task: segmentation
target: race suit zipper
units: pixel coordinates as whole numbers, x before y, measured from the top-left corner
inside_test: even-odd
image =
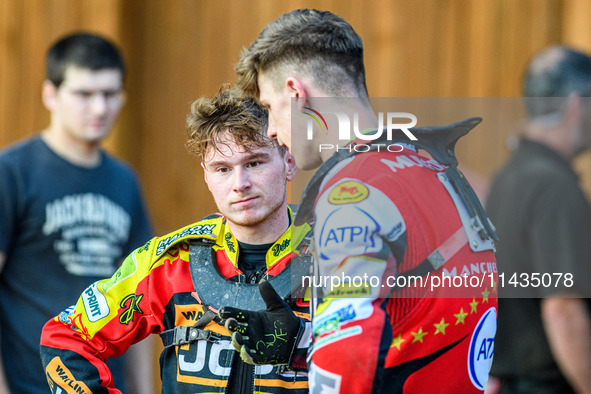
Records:
[[[254,393],[255,367],[254,365],[244,363],[241,359],[239,353],[235,352],[234,354],[231,371],[227,386],[226,393],[233,394],[250,394]]]

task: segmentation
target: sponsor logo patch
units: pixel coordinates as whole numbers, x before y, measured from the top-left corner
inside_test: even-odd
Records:
[[[331,192],[329,196],[328,201],[332,204],[338,205],[343,204],[360,202],[369,196],[369,191],[367,187],[360,182],[352,181],[346,181],[336,186]]]
[[[97,282],[95,282],[86,289],[82,294],[82,298],[85,310],[89,321],[94,323],[99,320],[108,316],[110,311],[106,298],[97,288]]]
[[[278,257],[282,252],[289,248],[291,240],[289,239],[284,239],[281,243],[277,243],[272,246],[272,252],[274,257]]]
[[[313,347],[313,352],[327,345],[347,338],[361,334],[362,330],[361,326],[353,326],[327,335],[314,340]]]
[[[325,334],[337,331],[340,327],[341,324],[351,320],[355,318],[356,314],[354,309],[352,305],[349,305],[346,307],[338,310],[328,315],[318,319],[314,324],[314,335],[320,335]]]
[[[497,319],[497,315],[496,308],[490,307],[483,315],[476,326],[471,338],[468,356],[468,370],[471,381],[476,388],[480,390],[484,390],[489,374],[493,359],[494,351],[494,338],[496,333]]]
[[[142,294],[138,295],[134,294],[130,294],[121,300],[120,304],[120,308],[124,308],[120,316],[119,320],[121,324],[127,325],[133,321],[136,312],[142,314],[144,314],[139,305],[144,295]]]
[[[217,224],[200,224],[186,229],[181,232],[160,241],[157,246],[156,255],[159,255],[166,251],[167,249],[179,239],[186,236],[193,235],[205,235],[212,236],[216,235],[213,232]]]
[[[59,393],[61,392],[79,394],[92,394],[91,390],[87,387],[85,383],[77,380],[75,378],[68,368],[64,365],[62,361],[59,357],[54,357],[46,367],[46,376],[52,393]]]

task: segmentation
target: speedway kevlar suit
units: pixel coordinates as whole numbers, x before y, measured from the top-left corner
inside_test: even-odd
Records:
[[[160,357],[163,392],[187,393],[224,392],[229,381],[246,392],[291,393],[307,393],[307,377],[305,372],[282,366],[254,366],[243,364],[230,342],[230,336],[217,317],[212,320],[213,314],[200,302],[199,292],[205,293],[208,289],[195,289],[191,276],[190,245],[197,240],[210,240],[220,274],[234,282],[245,282],[245,276],[238,268],[238,242],[231,233],[224,217],[212,214],[198,222],[161,237],[156,237],[130,254],[112,278],[93,283],[81,296],[76,305],[68,308],[45,325],[41,340],[41,356],[52,392],[82,392],[86,393],[117,392],[104,361],[123,353],[133,344],[153,333],[174,333],[176,327],[191,327],[203,317],[207,323],[202,329],[183,331],[188,334],[199,333],[200,340],[189,341],[190,335],[182,339],[179,345],[174,344],[175,335],[162,335],[166,346]],[[311,231],[307,224],[302,226],[291,226],[266,252],[267,269],[263,277],[270,280],[288,267],[293,258],[307,251],[306,235]],[[308,320],[308,306],[299,299],[291,305],[293,311],[301,318]],[[305,356],[306,347],[299,350]],[[219,306],[224,305],[224,300],[219,300]]]
[[[432,392],[466,393],[483,392],[492,360],[497,308],[496,287],[497,277],[493,241],[487,237],[480,237],[457,193],[451,185],[446,167],[406,147],[399,153],[385,151],[365,153],[344,159],[329,170],[321,184],[314,208],[315,286],[325,287],[324,297],[313,298],[313,343],[309,357],[310,389],[312,393],[327,391],[338,393],[401,392],[417,393]],[[423,285],[409,286],[409,278],[404,276],[429,256],[443,265],[421,275]],[[457,279],[453,283],[442,281],[444,277]],[[340,286],[333,286],[341,279]]]

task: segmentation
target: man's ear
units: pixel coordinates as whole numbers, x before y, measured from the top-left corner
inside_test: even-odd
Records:
[[[285,154],[284,158],[286,167],[286,177],[287,181],[292,181],[294,178],[297,172],[298,168],[294,157],[287,151]]]
[[[566,103],[564,111],[564,121],[568,126],[573,125],[578,125],[580,122],[580,118],[582,114],[582,108],[583,100],[578,93],[571,93],[568,97]]]
[[[42,101],[44,105],[48,111],[52,112],[56,109],[57,105],[57,93],[58,89],[50,80],[44,80],[42,87]]]
[[[120,91],[121,105],[122,107],[126,104],[128,96],[127,91],[124,89],[122,89],[121,93]]]
[[[285,81],[285,86],[286,90],[290,93],[291,97],[294,98],[298,109],[301,110],[306,106],[308,100],[309,94],[308,88],[307,88],[305,83],[302,80],[295,77],[287,77]]]

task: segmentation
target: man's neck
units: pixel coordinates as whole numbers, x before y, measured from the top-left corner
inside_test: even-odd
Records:
[[[357,114],[357,124],[355,125],[360,131],[370,129],[375,130],[378,126],[379,120],[368,100],[364,100],[363,98],[358,98],[359,100],[351,101],[351,105],[338,107],[340,111],[350,114],[350,121],[353,122],[353,118],[352,114]],[[339,139],[339,133],[338,135],[339,125],[335,117],[330,117],[333,123],[328,125],[328,130],[332,131],[320,136],[321,141],[318,143],[341,147],[350,141],[343,141]],[[335,152],[331,150],[323,150],[321,153],[321,157],[323,162],[328,160]],[[352,123],[350,127],[354,127]],[[354,138],[354,134],[350,135]]]
[[[572,137],[568,131],[558,127],[553,128],[547,127],[537,127],[531,124],[525,128],[524,137],[530,140],[546,146],[556,152],[570,163],[572,161],[576,153],[572,145]]]
[[[41,132],[41,137],[46,144],[59,156],[71,163],[78,166],[91,168],[99,165],[101,158],[98,142],[94,143],[80,140],[72,137],[62,130],[56,129],[51,126]]]

